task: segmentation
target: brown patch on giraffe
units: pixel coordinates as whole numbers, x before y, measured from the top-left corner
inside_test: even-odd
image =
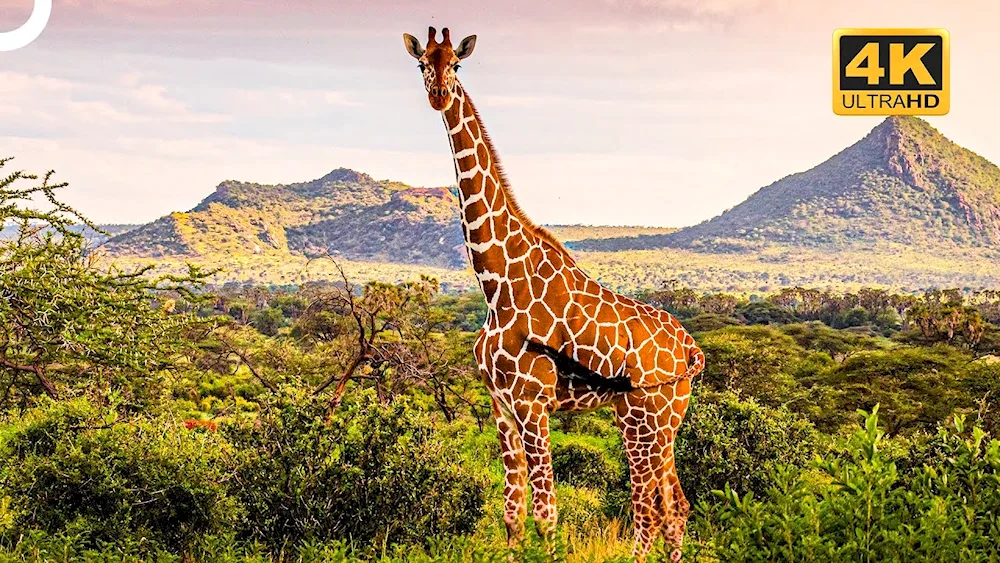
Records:
[[[488,169],[491,162],[490,156],[486,147],[485,144],[480,144],[476,147],[476,151],[475,158],[478,159],[474,162],[481,163],[484,168]]]
[[[547,260],[546,260],[540,264],[536,272],[538,278],[542,280],[549,280],[555,275],[556,271],[552,264]]]
[[[529,284],[530,292],[533,297],[540,298],[545,294],[548,285],[546,281],[537,275],[531,277],[529,280]]]
[[[473,231],[476,237],[480,237],[484,239],[492,238],[492,221],[485,221],[478,227],[470,230],[470,235]]]
[[[499,282],[491,279],[481,281],[481,286],[487,303],[491,303],[493,300],[495,294],[499,287]]]
[[[477,159],[476,155],[470,155],[455,159],[460,170],[469,170],[476,166]]]
[[[465,206],[465,213],[467,221],[471,218],[473,220],[489,212],[489,208],[485,202],[481,200],[477,200]],[[486,241],[490,239],[482,239]]]
[[[538,335],[543,335],[547,334],[555,319],[555,318],[545,305],[540,302],[535,302],[529,310],[529,315],[531,332]]]
[[[507,279],[513,281],[528,282],[528,273],[524,261],[508,262],[507,269]],[[515,284],[518,285],[516,292],[530,294],[529,287],[522,287],[522,284]]]
[[[474,138],[465,128],[459,129],[459,131],[452,135],[452,139],[453,143],[457,146],[470,146],[474,144]]]
[[[504,240],[508,238],[509,234],[509,227],[506,220],[492,219],[494,236],[498,240]]]
[[[597,312],[595,316],[598,323],[616,323],[621,322],[617,312],[613,306],[605,302],[601,302],[597,308]]]

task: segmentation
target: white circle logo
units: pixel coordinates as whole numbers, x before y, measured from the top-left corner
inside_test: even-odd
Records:
[[[51,13],[52,5],[52,0],[34,0],[33,10],[27,21],[20,27],[12,31],[0,32],[0,51],[12,51],[24,47],[39,37],[47,24]]]

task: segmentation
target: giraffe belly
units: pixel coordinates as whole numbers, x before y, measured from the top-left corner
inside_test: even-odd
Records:
[[[598,388],[578,383],[563,377],[560,377],[556,387],[556,409],[563,411],[587,411],[611,404],[620,393],[611,390]]]
[[[582,365],[603,377],[609,378],[628,377],[634,387],[651,387],[673,382],[686,369],[686,357],[680,338],[684,330],[669,314],[649,306],[615,294],[608,290],[615,300],[606,299],[595,305],[570,307],[574,314],[567,317],[569,341],[562,344],[564,350]]]

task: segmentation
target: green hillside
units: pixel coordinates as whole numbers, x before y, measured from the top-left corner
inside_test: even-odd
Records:
[[[277,262],[327,255],[349,261],[419,265],[436,268],[464,268],[466,261],[456,196],[449,188],[416,188],[397,182],[377,181],[365,174],[342,168],[311,182],[281,185],[226,181],[191,211],[173,213],[112,238],[102,248],[115,258],[153,258],[159,261],[204,260],[232,265],[252,257]],[[559,225],[551,228],[557,236],[567,241],[670,233],[673,229],[648,227]]]
[[[457,201],[448,188],[413,188],[397,182],[377,181],[365,174],[342,168],[314,181],[283,185],[269,185],[231,181],[222,182],[214,192],[191,211],[173,213],[109,241],[103,248],[113,256],[168,258],[207,258],[222,257],[226,260],[248,256],[335,256],[350,260],[372,260],[455,268],[464,264],[463,241],[457,221]]]
[[[582,250],[617,250],[674,247],[727,252],[759,248],[764,242],[841,249],[860,243],[898,243],[922,249],[973,248],[1000,245],[1000,169],[980,156],[953,143],[920,118],[892,116],[873,129],[869,135],[813,169],[784,178],[759,190],[745,201],[711,220],[672,234],[583,241],[573,246]]]

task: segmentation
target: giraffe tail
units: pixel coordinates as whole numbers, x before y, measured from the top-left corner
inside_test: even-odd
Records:
[[[681,377],[681,379],[692,378],[700,374],[703,370],[705,366],[705,358],[704,354],[691,335],[687,334],[685,338],[688,352],[687,365],[687,369]]]

